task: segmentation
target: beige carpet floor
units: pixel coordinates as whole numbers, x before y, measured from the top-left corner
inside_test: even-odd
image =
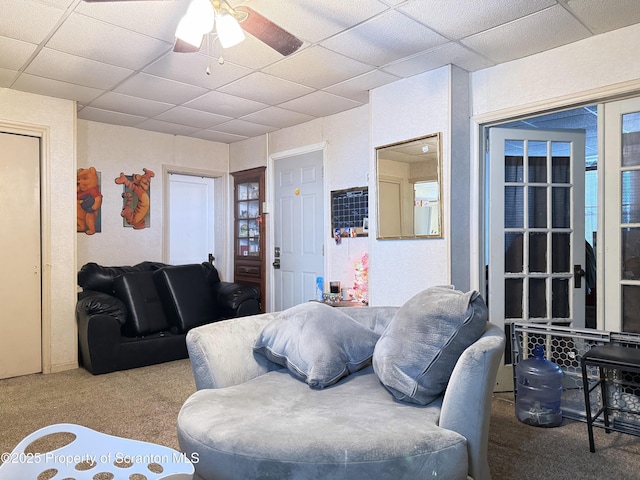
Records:
[[[26,436],[41,427],[56,423],[76,423],[108,434],[160,444],[179,450],[176,431],[176,418],[182,404],[195,389],[189,361],[183,360],[159,365],[95,376],[82,369],[46,375],[30,375],[0,381],[0,452],[9,452]],[[578,480],[601,479],[630,480],[640,478],[640,438],[618,433],[607,434],[601,429],[595,429],[596,453],[589,453],[586,424],[566,419],[560,427],[548,429],[529,426],[518,421],[514,416],[513,394],[495,394],[492,404],[489,450],[489,461],[493,480]]]

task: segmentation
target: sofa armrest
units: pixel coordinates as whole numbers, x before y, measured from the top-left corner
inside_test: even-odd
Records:
[[[458,432],[466,438],[469,458],[469,477],[476,479],[490,478],[487,456],[491,402],[498,369],[504,352],[505,336],[502,330],[494,324],[488,323],[482,337],[465,350],[456,363],[445,392],[443,400],[439,425],[440,427]]]
[[[243,383],[269,371],[282,368],[280,366],[253,352],[253,345],[262,328],[275,317],[274,312],[240,318],[225,320],[197,327],[189,331],[186,338],[187,346],[197,389],[222,388]]]
[[[86,309],[86,302],[81,300],[76,307],[76,317],[78,328],[78,339],[79,349],[83,366],[93,374],[107,373],[116,370],[118,365],[121,336],[121,324],[118,317],[108,313],[92,313]]]
[[[260,313],[260,295],[257,289],[252,286],[229,282],[221,281],[212,284],[211,289],[220,315],[224,318],[230,318],[254,315]]]

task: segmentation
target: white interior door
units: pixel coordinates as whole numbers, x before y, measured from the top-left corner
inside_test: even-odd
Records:
[[[320,276],[324,277],[324,263],[323,250],[324,234],[323,227],[324,211],[322,170],[323,166],[323,150],[310,152],[281,159],[274,160],[274,256],[276,265],[279,259],[280,268],[274,268],[274,310],[279,311],[315,298],[316,277]]]
[[[215,239],[214,226],[215,222],[214,187],[214,178],[172,173],[169,177],[169,254],[168,264],[186,264],[201,263],[209,260],[209,254],[214,255],[215,249]]]
[[[0,277],[0,304],[2,308],[0,344],[0,379],[42,371],[41,311],[40,202],[40,138],[9,134],[0,134],[0,220],[0,263],[6,273]]]
[[[603,215],[604,233],[599,239],[599,252],[603,252],[603,275],[598,275],[598,280],[604,276],[604,281],[598,283],[598,289],[602,290],[605,308],[599,310],[599,318],[604,319],[602,329],[619,332],[640,333],[640,241],[640,97],[605,104],[604,110],[605,126],[604,154],[606,170],[604,177]]]
[[[488,292],[489,314],[491,321],[503,326],[519,321],[553,324],[570,324],[575,327],[585,327],[585,280],[582,272],[585,267],[584,206],[584,179],[585,133],[579,130],[554,131],[499,128],[491,128],[489,136],[489,224]]]

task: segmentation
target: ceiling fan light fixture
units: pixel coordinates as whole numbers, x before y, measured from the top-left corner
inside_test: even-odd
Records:
[[[176,30],[175,37],[194,46],[199,48],[203,39],[203,35],[210,32],[214,26],[214,10],[213,6],[209,0],[192,0],[188,8],[186,13],[182,18],[179,23]]]
[[[231,15],[225,12],[221,12],[215,14],[215,25],[220,43],[223,48],[229,48],[238,44],[245,39],[245,35],[238,21]]]

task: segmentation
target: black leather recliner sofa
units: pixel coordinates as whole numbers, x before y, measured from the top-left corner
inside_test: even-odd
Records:
[[[194,327],[228,318],[252,315],[260,312],[259,293],[255,287],[220,281],[216,268],[208,263],[185,265],[170,265],[154,262],[143,262],[137,265],[110,267],[87,262],[78,273],[78,285],[83,289],[78,295],[76,314],[78,326],[80,363],[93,374],[100,374],[187,358],[186,333]]]

